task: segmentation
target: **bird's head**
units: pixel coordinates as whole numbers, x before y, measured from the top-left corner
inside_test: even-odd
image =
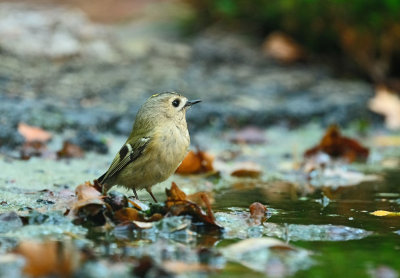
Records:
[[[185,117],[187,109],[193,105],[200,102],[200,100],[188,100],[186,97],[175,92],[166,92],[153,95],[144,103],[137,114],[136,121],[157,122],[161,125],[160,121],[173,121],[177,123],[182,122],[186,122]]]

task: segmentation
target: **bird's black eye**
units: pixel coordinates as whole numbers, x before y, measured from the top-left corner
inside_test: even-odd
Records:
[[[174,99],[176,100],[173,100],[172,104],[174,107],[178,107],[180,103],[180,100],[178,99]]]

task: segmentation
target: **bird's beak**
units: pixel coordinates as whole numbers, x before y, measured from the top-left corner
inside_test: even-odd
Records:
[[[184,107],[189,107],[202,101],[200,100],[191,100],[193,101],[188,100],[185,104]]]

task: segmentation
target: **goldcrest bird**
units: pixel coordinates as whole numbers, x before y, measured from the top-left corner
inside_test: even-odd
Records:
[[[186,97],[174,92],[168,92],[153,95],[142,105],[137,114],[131,133],[126,142],[117,154],[107,172],[100,177],[98,181],[102,186],[103,194],[106,194],[109,189],[115,185],[120,185],[133,190],[135,196],[138,200],[137,189],[146,189],[156,203],[157,201],[151,190],[152,186],[165,180],[174,173],[187,153],[190,142],[190,136],[187,128],[186,115],[187,109],[193,105],[200,102],[200,100],[189,101]]]

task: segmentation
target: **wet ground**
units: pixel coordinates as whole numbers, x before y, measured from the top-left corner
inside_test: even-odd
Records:
[[[82,277],[130,277],[133,266],[146,264],[139,260],[146,254],[155,260],[146,277],[160,277],[163,270],[176,276],[245,277],[330,277],[345,276],[398,277],[400,270],[398,260],[400,225],[397,217],[378,217],[369,214],[377,210],[400,212],[400,154],[395,134],[384,129],[379,118],[368,111],[367,104],[373,92],[372,85],[361,80],[337,78],[327,67],[311,64],[282,65],[261,54],[256,42],[240,34],[225,33],[212,29],[190,37],[181,37],[171,17],[161,17],[150,8],[149,15],[117,25],[103,25],[92,23],[82,14],[56,7],[1,3],[0,8],[0,53],[0,141],[3,152],[0,156],[0,276],[19,277],[23,263],[20,257],[6,257],[19,243],[34,239],[53,239],[73,245],[88,257],[78,273]],[[174,181],[188,194],[200,191],[210,192],[214,200],[212,206],[218,223],[225,228],[222,234],[206,232],[186,217],[166,218],[148,229],[135,233],[119,230],[87,229],[75,224],[61,214],[72,204],[75,187],[102,174],[124,141],[139,105],[156,91],[178,90],[191,98],[201,98],[204,102],[187,112],[192,138],[192,149],[199,148],[215,156],[214,167],[220,175],[174,176],[153,189],[161,203],[165,200],[165,189]],[[303,166],[303,151],[319,142],[327,124],[333,122],[346,126],[345,134],[356,138],[372,149],[367,162],[353,164],[333,163],[326,169],[310,173]],[[86,157],[55,161],[53,156],[20,161],[18,148],[23,140],[15,128],[21,122],[41,127],[55,134],[47,149],[54,152],[60,149],[64,140],[71,139],[82,142],[83,132],[90,131],[89,138],[97,142],[94,150],[83,144]],[[268,206],[267,221],[255,224],[250,218],[249,207],[255,201]],[[230,175],[233,170],[243,167],[245,161],[263,172],[259,178],[237,178]],[[250,137],[259,143],[231,143],[241,128],[249,125],[261,127]],[[30,215],[28,223],[22,223],[19,217],[9,212],[16,212],[21,216]],[[151,198],[144,192],[139,192],[139,199],[149,202]],[[272,242],[271,238],[281,239],[282,243]]]

